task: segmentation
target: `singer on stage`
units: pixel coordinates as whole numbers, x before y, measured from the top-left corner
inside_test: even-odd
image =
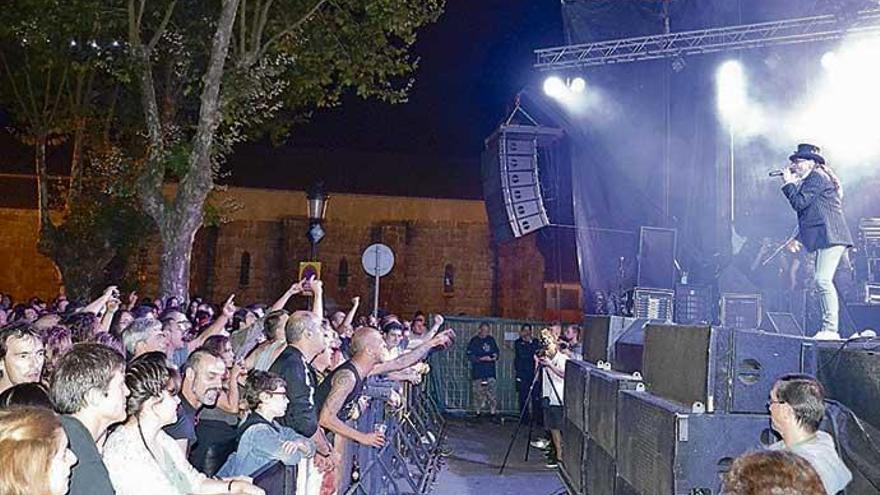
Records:
[[[798,217],[798,238],[809,252],[816,252],[816,262],[814,280],[817,288],[822,314],[822,328],[815,334],[816,339],[832,340],[839,339],[838,321],[839,305],[837,292],[833,282],[833,277],[842,256],[847,248],[853,245],[851,234],[845,221],[842,206],[843,191],[840,181],[820,154],[820,148],[810,144],[799,144],[796,152],[789,157],[790,166],[780,171],[784,183],[782,190]]]

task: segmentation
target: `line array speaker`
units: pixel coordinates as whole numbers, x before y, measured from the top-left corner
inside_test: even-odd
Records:
[[[538,152],[540,147],[552,146],[563,137],[563,132],[559,129],[535,126],[515,125],[503,125],[487,139],[482,157],[482,172],[484,197],[491,230],[495,241],[499,243],[518,238],[538,230],[550,224],[543,200],[539,176]]]

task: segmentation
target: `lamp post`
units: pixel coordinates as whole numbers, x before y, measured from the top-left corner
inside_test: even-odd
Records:
[[[317,245],[323,238],[325,234],[321,224],[324,219],[329,198],[323,188],[323,182],[317,181],[311,186],[306,193],[308,212],[309,227],[306,234],[311,246],[310,259],[313,261],[317,260]]]

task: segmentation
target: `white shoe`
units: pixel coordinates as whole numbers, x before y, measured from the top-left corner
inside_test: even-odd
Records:
[[[842,340],[838,332],[828,331],[829,330],[824,330],[816,333],[813,337],[816,340]]]
[[[548,448],[550,444],[549,440],[545,439],[538,439],[531,442],[530,445],[535,448],[540,449],[546,449]]]

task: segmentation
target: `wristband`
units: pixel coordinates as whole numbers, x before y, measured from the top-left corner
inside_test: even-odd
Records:
[[[232,486],[235,480],[230,480],[228,484],[227,491],[227,492],[232,493]]]

